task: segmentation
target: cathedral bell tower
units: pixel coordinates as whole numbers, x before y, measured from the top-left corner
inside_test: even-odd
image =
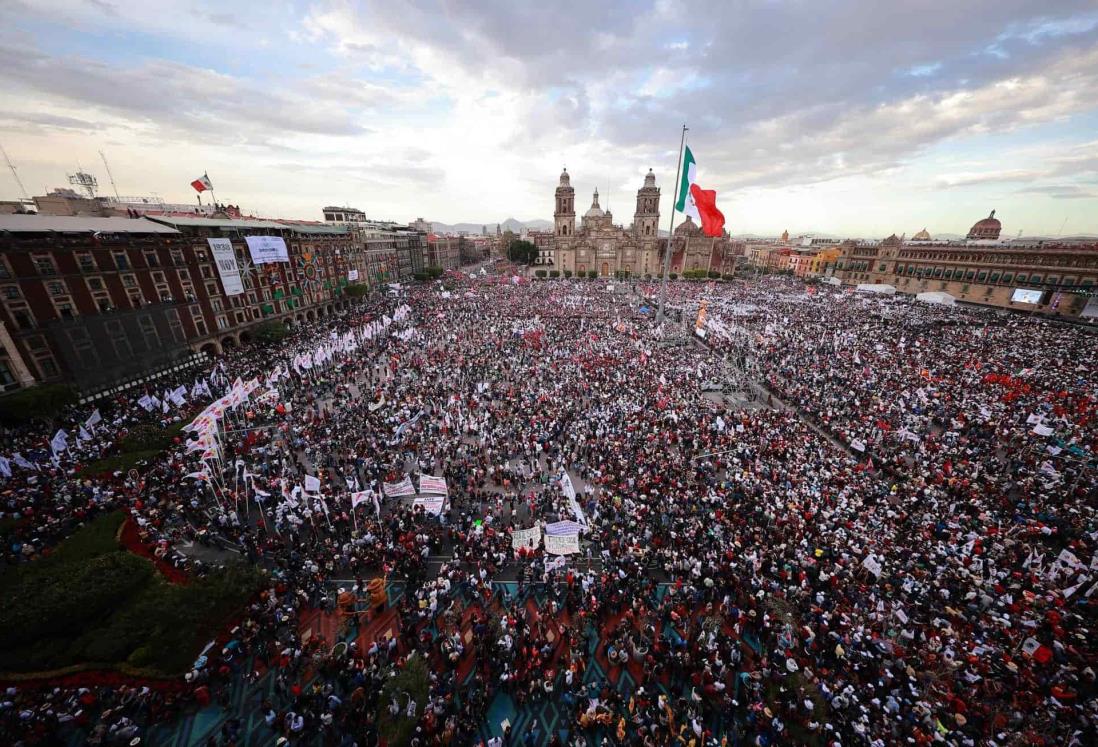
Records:
[[[575,227],[574,191],[570,184],[570,178],[565,168],[560,177],[560,181],[555,193],[554,232],[555,237],[570,237],[574,235]]]
[[[655,240],[658,236],[659,210],[660,189],[655,185],[655,176],[650,168],[645,178],[644,185],[637,193],[636,211],[634,217],[634,229],[637,239],[651,239]]]

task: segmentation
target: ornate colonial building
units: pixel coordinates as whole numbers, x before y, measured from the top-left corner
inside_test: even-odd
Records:
[[[649,169],[642,188],[638,190],[633,225],[628,228],[614,224],[612,214],[600,207],[596,188],[591,206],[583,216],[577,231],[573,189],[566,169],[561,175],[555,195],[554,228],[552,243],[558,269],[579,274],[594,271],[601,276],[610,276],[619,271],[626,271],[635,276],[654,275],[660,271],[659,206],[660,189],[656,186],[654,173]]]
[[[1002,226],[993,213],[972,226],[966,241],[934,241],[924,228],[908,242],[894,234],[880,242],[843,241],[835,275],[845,283],[855,285],[863,283],[893,285],[899,292],[914,294],[928,291],[947,292],[959,301],[1064,317],[1098,318],[1098,242],[1086,237],[1074,239],[1030,239],[998,240]]]

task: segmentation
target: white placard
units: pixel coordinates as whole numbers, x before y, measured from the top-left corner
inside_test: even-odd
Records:
[[[536,526],[529,529],[514,529],[512,535],[512,548],[517,550],[522,548],[533,549],[539,546],[541,535],[541,528]]]
[[[580,549],[579,544],[579,536],[575,534],[569,535],[545,535],[544,540],[546,553],[553,555],[566,555],[579,553]]]
[[[359,273],[358,269],[348,270],[348,281],[357,281],[359,278]]]
[[[253,264],[258,265],[279,262],[289,262],[288,250],[284,238],[277,236],[246,236],[245,240],[251,256]]]
[[[244,292],[244,288],[234,249],[230,239],[222,238],[207,238],[226,296],[240,295]]]

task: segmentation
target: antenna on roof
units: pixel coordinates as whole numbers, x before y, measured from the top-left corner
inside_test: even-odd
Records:
[[[117,201],[121,202],[117,188],[107,160],[103,151],[99,150],[99,154],[104,164],[106,170]]]
[[[20,190],[24,203],[30,203],[31,201],[29,196],[17,172],[16,168],[8,155],[1,145],[0,148],[0,153],[2,153],[9,168]]]

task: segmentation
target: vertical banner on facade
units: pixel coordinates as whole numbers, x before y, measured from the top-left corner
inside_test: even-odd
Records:
[[[359,272],[356,268],[348,271],[348,281],[353,282],[359,280]]]
[[[289,262],[288,250],[283,238],[278,236],[245,236],[253,264],[258,265],[279,262]]]
[[[226,295],[231,296],[242,294],[244,289],[235,253],[230,239],[224,238],[208,238],[207,240],[214,258],[221,281]]]

